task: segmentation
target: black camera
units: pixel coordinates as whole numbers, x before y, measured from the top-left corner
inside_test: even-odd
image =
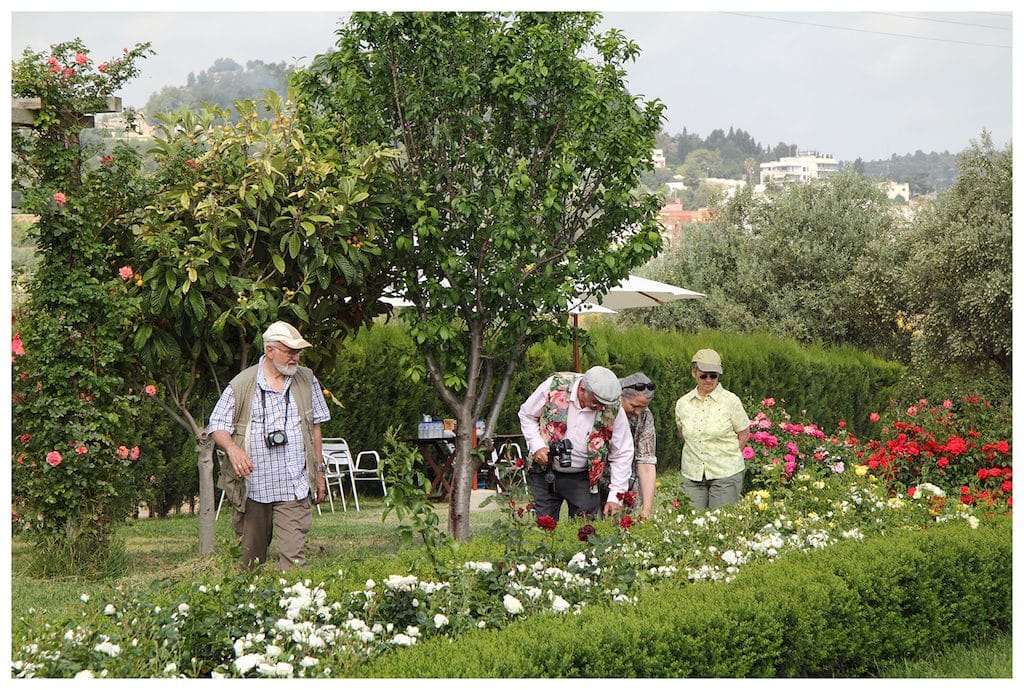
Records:
[[[287,444],[288,440],[286,433],[282,430],[268,432],[266,436],[266,443],[268,447],[274,447]]]
[[[573,446],[571,441],[566,437],[560,440],[553,442],[549,445],[549,452],[548,456],[549,464],[552,464],[557,461],[559,466],[563,468],[567,468],[571,466],[571,453]]]

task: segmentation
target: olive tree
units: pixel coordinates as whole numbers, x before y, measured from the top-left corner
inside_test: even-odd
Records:
[[[516,367],[530,344],[554,335],[567,340],[567,302],[580,291],[601,293],[658,252],[661,242],[656,213],[661,204],[654,195],[636,193],[641,173],[651,168],[651,156],[663,106],[627,92],[623,64],[638,55],[638,47],[615,30],[597,33],[597,13],[355,13],[340,31],[336,50],[318,57],[296,80],[300,95],[311,108],[336,117],[340,134],[360,142],[382,141],[402,152],[391,164],[396,205],[385,219],[400,273],[395,285],[414,306],[403,311],[423,357],[410,368],[413,376],[427,376],[458,424],[454,478],[448,524],[454,538],[468,538],[471,482],[480,460],[472,451],[472,430],[476,419],[486,417],[484,448],[492,434]]]
[[[377,298],[387,278],[376,276],[382,253],[376,238],[386,199],[381,164],[391,153],[369,142],[357,147],[325,130],[319,117],[270,92],[263,101],[236,101],[237,117],[218,107],[161,115],[153,154],[159,190],[136,230],[136,271],[134,287],[141,299],[135,323],[135,345],[149,373],[159,385],[147,388],[154,400],[196,439],[200,482],[200,552],[211,553],[214,541],[213,445],[205,424],[217,396],[235,373],[257,361],[261,351],[252,347],[266,326],[279,319],[294,323],[315,346],[305,363],[332,362],[346,333],[381,312]]]
[[[903,273],[906,311],[912,315],[915,332],[915,357],[928,368],[943,369],[952,365],[969,373],[981,373],[991,366],[1008,377],[1012,374],[1012,276],[1013,172],[1012,146],[996,149],[989,134],[985,132],[960,155],[960,176],[952,188],[940,195],[936,203],[916,219],[899,247],[908,260]]]

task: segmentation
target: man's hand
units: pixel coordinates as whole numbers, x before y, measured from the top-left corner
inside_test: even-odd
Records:
[[[244,478],[252,474],[253,469],[253,465],[251,460],[241,447],[236,445],[232,448],[229,448],[227,452],[231,464],[237,476]]]
[[[326,498],[326,487],[325,474],[318,472],[316,482],[317,485],[315,497],[315,504],[322,504]]]
[[[621,505],[610,501],[605,504],[603,511],[604,515],[608,517],[618,514],[621,510]]]
[[[540,466],[544,467],[548,465],[548,458],[549,448],[545,446],[536,451],[533,455],[534,462],[538,463]]]

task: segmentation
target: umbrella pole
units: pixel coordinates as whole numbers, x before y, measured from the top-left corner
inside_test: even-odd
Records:
[[[574,331],[573,354],[573,364],[574,368],[573,371],[578,373],[580,370],[578,342],[578,315],[573,313],[573,327]]]

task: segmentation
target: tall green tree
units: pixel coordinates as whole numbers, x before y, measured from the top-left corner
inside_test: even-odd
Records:
[[[265,101],[236,101],[237,118],[216,106],[194,112],[183,109],[161,116],[153,152],[160,188],[136,230],[137,292],[141,298],[135,322],[135,344],[155,385],[150,391],[155,401],[195,439],[200,481],[200,553],[210,553],[214,544],[213,443],[206,432],[206,420],[217,397],[233,374],[259,359],[258,337],[271,322],[282,319],[295,324],[314,345],[303,364],[332,363],[346,333],[383,312],[377,298],[388,279],[377,276],[383,260],[377,229],[389,200],[382,165],[391,153],[372,143],[356,146],[325,125],[321,117],[269,92]]]
[[[988,132],[983,131],[979,140],[973,142],[961,155],[958,182],[915,220],[901,247],[908,260],[904,271],[906,311],[914,316],[916,357],[928,369],[961,368],[967,373],[981,373],[992,367],[1008,376],[1012,373],[1012,271],[1013,171],[1012,146],[996,149]]]
[[[452,536],[468,539],[470,488],[479,459],[471,453],[474,420],[487,416],[485,439],[492,435],[514,372],[529,344],[553,335],[568,339],[566,304],[578,292],[602,292],[660,250],[656,196],[635,193],[642,170],[648,169],[663,106],[628,94],[623,63],[636,57],[639,48],[616,30],[598,34],[596,13],[355,13],[341,32],[336,51],[318,57],[297,82],[310,107],[336,117],[342,136],[391,143],[403,153],[393,162],[395,209],[386,221],[401,272],[396,285],[415,306],[403,312],[424,357],[413,372],[429,379],[458,423],[454,484],[448,523]]]
[[[877,252],[892,251],[894,219],[885,198],[870,179],[846,172],[830,179],[786,187],[764,196],[754,196],[749,187],[718,209],[712,223],[688,226],[684,241],[649,267],[650,276],[708,294],[707,300],[672,304],[649,313],[624,314],[623,319],[665,326],[706,327],[740,331],[761,330],[807,342],[847,343],[865,347],[881,346],[888,355],[895,336],[901,333],[885,295],[870,291],[891,262],[869,267],[861,261],[869,245],[878,244]]]

